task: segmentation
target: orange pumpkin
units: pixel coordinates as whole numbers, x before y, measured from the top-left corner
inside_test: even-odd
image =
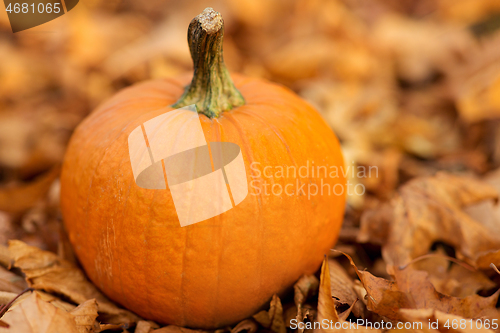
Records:
[[[252,315],[268,303],[274,293],[283,294],[301,275],[314,273],[337,238],[343,217],[345,197],[341,192],[346,186],[341,171],[343,159],[338,140],[316,110],[288,89],[266,81],[237,75],[230,77],[222,59],[223,22],[219,14],[211,9],[207,9],[191,22],[187,35],[196,71],[190,85],[186,78],[172,78],[146,82],[124,89],[96,110],[78,126],[68,146],[61,178],[61,206],[66,228],[77,255],[88,276],[107,296],[145,318],[168,324],[207,329],[229,325]],[[181,228],[170,189],[148,189],[138,186],[134,180],[128,143],[130,133],[150,119],[189,104],[196,104],[203,133],[208,142],[233,142],[241,148],[248,185],[248,194],[244,200],[225,213]],[[190,133],[175,133],[180,141]]]

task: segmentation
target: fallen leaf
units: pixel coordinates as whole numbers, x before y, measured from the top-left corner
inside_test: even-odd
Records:
[[[100,319],[108,323],[114,324],[133,323],[138,321],[139,317],[129,311],[119,308],[98,291],[96,287],[90,282],[86,278],[82,271],[69,262],[60,258],[55,254],[51,252],[41,250],[35,247],[29,246],[20,241],[15,240],[9,242],[9,250],[14,262],[14,266],[20,268],[26,276],[26,280],[31,287],[35,289],[39,289],[64,295],[77,304],[81,304],[90,299],[96,299],[99,309]]]
[[[497,285],[487,278],[485,274],[464,263],[445,256],[440,247],[436,252],[414,260],[412,265],[416,270],[425,271],[429,274],[429,279],[437,291],[444,294],[457,297],[464,297],[475,294],[481,290],[491,290]]]
[[[17,305],[11,308],[1,319],[10,325],[9,329],[15,329],[16,333],[80,333],[77,328],[74,316],[67,312],[56,307],[49,303],[42,300],[36,293],[32,293],[31,295]],[[1,327],[0,332],[5,330]],[[6,330],[5,332],[10,332]]]
[[[494,294],[488,297],[482,297],[477,295],[473,295],[462,298],[454,297],[442,294],[437,291],[429,280],[427,272],[415,270],[409,266],[403,269],[389,266],[387,271],[394,277],[395,281],[390,281],[376,277],[366,271],[359,271],[349,255],[344,254],[350,261],[358,276],[367,292],[367,307],[371,311],[394,320],[402,320],[399,309],[422,309],[429,308],[468,318],[479,318],[483,316],[491,316],[494,311],[500,293],[500,289]]]
[[[303,320],[308,316],[308,311],[305,311],[303,307],[307,299],[311,296],[317,293],[319,286],[319,282],[317,278],[313,275],[304,275],[295,283],[294,288],[294,300],[297,311],[295,319],[297,320],[297,323],[303,322]],[[305,330],[299,327],[298,332],[301,333]]]
[[[81,304],[73,310],[69,312],[75,319],[77,329],[79,333],[91,333],[100,331],[100,325],[96,321],[98,314],[98,307],[97,303],[95,299],[91,299]]]
[[[352,311],[356,317],[361,318],[364,316],[364,308],[362,302],[358,302],[358,296],[354,289],[354,284],[353,280],[347,273],[343,267],[336,261],[332,259],[329,259],[330,282],[331,284],[331,294],[338,304],[343,304],[352,307]]]
[[[435,176],[417,178],[405,184],[398,190],[398,194],[392,203],[393,211],[393,217],[387,242],[382,248],[383,258],[389,264],[403,265],[420,256],[426,254],[435,241],[442,241],[454,247],[460,255],[469,258],[473,258],[479,253],[500,247],[500,228],[493,230],[480,222],[473,219],[461,209],[465,206],[484,200],[492,199],[497,200],[498,196],[497,190],[487,183],[468,177],[439,173]],[[375,223],[384,219],[372,219]],[[364,223],[371,223],[367,219]]]
[[[331,288],[329,264],[328,260],[325,256],[321,269],[321,274],[318,301],[318,310],[317,321],[321,324],[325,322],[333,323],[333,324],[341,322],[334,303],[331,293]],[[381,332],[377,329],[372,329],[362,326],[358,326],[355,328],[350,328],[346,325],[348,328],[340,327],[342,328],[336,328],[330,324],[326,330],[322,324],[319,331],[328,332],[346,332],[344,333],[353,332],[363,332],[367,331],[374,332]]]
[[[254,315],[253,317],[259,324],[275,333],[286,333],[286,326],[284,322],[282,305],[279,297],[275,294],[272,298],[270,305],[270,309],[267,311],[264,310]]]

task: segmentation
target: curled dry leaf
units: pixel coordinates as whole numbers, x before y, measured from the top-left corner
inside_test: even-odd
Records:
[[[347,305],[351,308],[354,315],[359,318],[364,316],[364,307],[362,302],[358,302],[358,296],[354,288],[354,282],[342,266],[335,260],[329,258],[329,266],[331,289],[331,294],[338,304],[342,304]]]
[[[367,292],[367,307],[371,311],[394,320],[405,320],[401,316],[399,309],[421,309],[428,308],[433,309],[467,318],[476,318],[494,316],[496,312],[495,307],[500,294],[500,290],[488,297],[483,297],[476,295],[461,298],[449,296],[438,292],[429,280],[427,272],[412,269],[410,266],[403,269],[389,266],[387,271],[394,277],[395,281],[390,281],[376,277],[366,271],[359,271],[349,255],[344,254],[350,261],[358,276]]]
[[[19,213],[30,208],[48,192],[52,184],[59,174],[60,169],[59,167],[55,167],[32,182],[31,183],[17,186],[4,188],[0,189],[0,210],[12,213]]]
[[[10,325],[11,329],[15,329],[15,333],[81,333],[77,328],[74,316],[64,310],[60,309],[49,303],[42,300],[37,293],[33,293],[17,305],[11,308],[2,318],[3,321]],[[0,332],[4,331],[7,332],[12,332],[6,329],[0,328]]]
[[[129,311],[119,308],[98,291],[96,287],[90,282],[86,278],[82,271],[67,261],[60,258],[55,254],[51,252],[41,250],[35,247],[29,246],[20,241],[15,240],[9,242],[9,250],[14,262],[14,266],[20,268],[26,276],[26,280],[31,287],[35,289],[39,289],[64,295],[77,304],[81,304],[90,299],[96,299],[99,308],[100,320],[108,323],[115,324],[133,323],[138,321],[139,317]]]
[[[317,321],[321,324],[325,322],[336,324],[335,323],[342,322],[337,312],[331,293],[331,286],[329,264],[328,260],[325,256],[321,270],[321,275],[318,302],[318,310]],[[347,328],[334,329],[335,326],[326,328],[322,324],[320,331],[327,332],[346,332],[344,333],[353,332],[363,332],[367,331],[372,332],[380,332],[380,330],[359,326],[355,329]]]
[[[494,187],[482,181],[463,176],[456,176],[445,173],[439,173],[435,176],[417,178],[404,185],[398,190],[398,194],[391,204],[393,211],[387,243],[382,248],[383,257],[388,264],[403,265],[418,257],[427,254],[434,241],[441,241],[453,246],[462,257],[473,258],[479,253],[500,248],[500,228],[493,228],[473,219],[462,210],[464,206],[490,199],[498,200],[498,192]],[[367,223],[382,223],[382,227],[386,226],[387,212],[383,211],[384,216],[377,218],[375,213],[369,218],[362,219],[362,230],[376,230],[376,226],[366,227]]]
[[[253,317],[259,324],[275,333],[286,333],[286,327],[284,321],[283,313],[283,309],[280,298],[275,294],[272,298],[270,305],[270,309],[267,311],[264,310],[254,315]]]
[[[294,300],[297,310],[296,318],[297,323],[302,322],[307,316],[310,311],[304,310],[304,305],[307,299],[316,293],[319,287],[319,282],[317,278],[313,275],[304,275],[295,283],[294,288]],[[305,330],[299,327],[298,332],[300,333]]]
[[[79,333],[89,333],[96,332],[100,331],[100,325],[96,321],[98,314],[98,307],[97,303],[95,299],[91,299],[81,304],[69,313],[74,317],[77,329]]]

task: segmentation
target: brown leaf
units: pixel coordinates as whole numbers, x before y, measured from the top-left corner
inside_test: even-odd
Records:
[[[262,311],[254,315],[253,317],[259,324],[275,333],[286,333],[286,327],[284,321],[282,304],[278,296],[275,294],[272,298],[270,305],[270,309],[267,311]]]
[[[349,276],[345,270],[336,260],[330,259],[329,262],[330,271],[331,293],[335,300],[336,299],[338,303],[347,305],[352,308],[352,311],[356,317],[363,317],[364,313],[364,308],[362,302],[357,302],[358,296],[354,288],[354,284],[353,279]]]
[[[321,270],[320,286],[318,300],[318,311],[317,320],[320,324],[326,321],[336,323],[341,322],[335,306],[331,293],[331,288],[329,262],[325,256]],[[321,331],[326,332],[362,332],[366,331],[375,332],[380,332],[380,330],[367,328],[368,327],[359,326],[355,329],[347,328],[342,328],[338,329],[331,327],[325,329],[322,324]]]
[[[26,276],[26,280],[31,287],[64,295],[77,304],[81,304],[90,299],[96,299],[103,321],[113,324],[132,323],[137,321],[139,317],[128,311],[118,307],[99,292],[95,286],[90,282],[86,278],[82,271],[69,262],[59,258],[56,254],[33,247],[27,245],[20,241],[14,240],[9,242],[9,250],[14,261],[14,266],[19,267]]]
[[[394,268],[393,273],[399,290],[407,294],[412,304],[411,308],[419,309],[424,308],[430,308],[451,314],[467,318],[479,318],[483,316],[487,316],[493,313],[500,294],[500,290],[488,297],[482,297],[477,295],[473,295],[461,298],[445,295],[438,292],[429,280],[427,272],[415,270],[409,267],[404,269]]]
[[[81,304],[69,313],[75,318],[75,320],[77,329],[79,333],[91,333],[100,331],[100,325],[96,321],[98,314],[98,307],[97,303],[95,299],[91,299]]]
[[[427,272],[415,270],[410,267],[402,269],[392,267],[388,267],[388,272],[395,277],[395,282],[375,277],[368,272],[364,271],[359,271],[350,257],[346,254],[367,292],[367,305],[369,310],[375,312],[380,315],[396,320],[402,320],[399,310],[403,308],[408,309],[418,309],[429,308],[468,318],[477,318],[484,316],[492,315],[500,293],[500,290],[489,297],[483,297],[476,295],[460,298],[450,296],[442,294],[437,291],[429,280]]]
[[[439,247],[435,254],[431,254],[418,258],[413,261],[413,268],[422,271],[426,271],[429,275],[429,279],[438,292],[448,295],[458,297],[464,297],[475,294],[481,290],[489,290],[494,288],[496,284],[486,277],[486,275],[470,266],[455,259],[447,257]]]
[[[382,250],[385,261],[389,264],[403,265],[420,256],[426,254],[435,241],[442,241],[455,247],[460,255],[473,259],[478,253],[500,247],[500,228],[493,229],[473,219],[463,211],[462,207],[484,200],[498,198],[498,193],[495,188],[484,182],[469,177],[455,176],[444,173],[439,173],[433,177],[423,177],[415,179],[402,186],[398,191],[398,195],[392,204],[393,208],[393,218],[387,243]]]
[[[76,324],[74,316],[56,307],[49,303],[42,300],[36,293],[32,293],[31,295],[17,305],[13,307],[3,316],[2,320],[10,325],[10,330],[14,329],[16,333],[79,333]]]
[[[51,185],[59,174],[60,169],[59,167],[55,167],[29,184],[18,185],[14,187],[0,188],[0,210],[13,213],[18,213],[30,208],[47,193]]]
[[[319,282],[317,278],[313,275],[304,275],[295,283],[294,288],[294,300],[297,310],[296,317],[297,323],[303,322],[307,315],[307,314],[303,307],[307,299],[311,296],[317,293],[319,286]],[[297,332],[301,333],[305,330],[303,328],[299,328]]]
[[[67,312],[70,312],[72,311],[77,307],[73,304],[71,304],[62,300],[58,297],[48,293],[38,290],[34,290],[37,294],[42,300],[51,304],[58,308],[59,308]]]

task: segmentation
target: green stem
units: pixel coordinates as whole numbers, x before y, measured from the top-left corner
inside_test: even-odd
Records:
[[[209,7],[191,21],[188,30],[188,42],[194,66],[194,73],[192,81],[178,101],[172,107],[179,108],[190,105],[195,104],[198,112],[203,114],[210,118],[215,118],[220,116],[222,112],[230,110],[241,105],[246,104],[244,98],[234,85],[223,59],[223,45],[224,24],[221,14]]]

